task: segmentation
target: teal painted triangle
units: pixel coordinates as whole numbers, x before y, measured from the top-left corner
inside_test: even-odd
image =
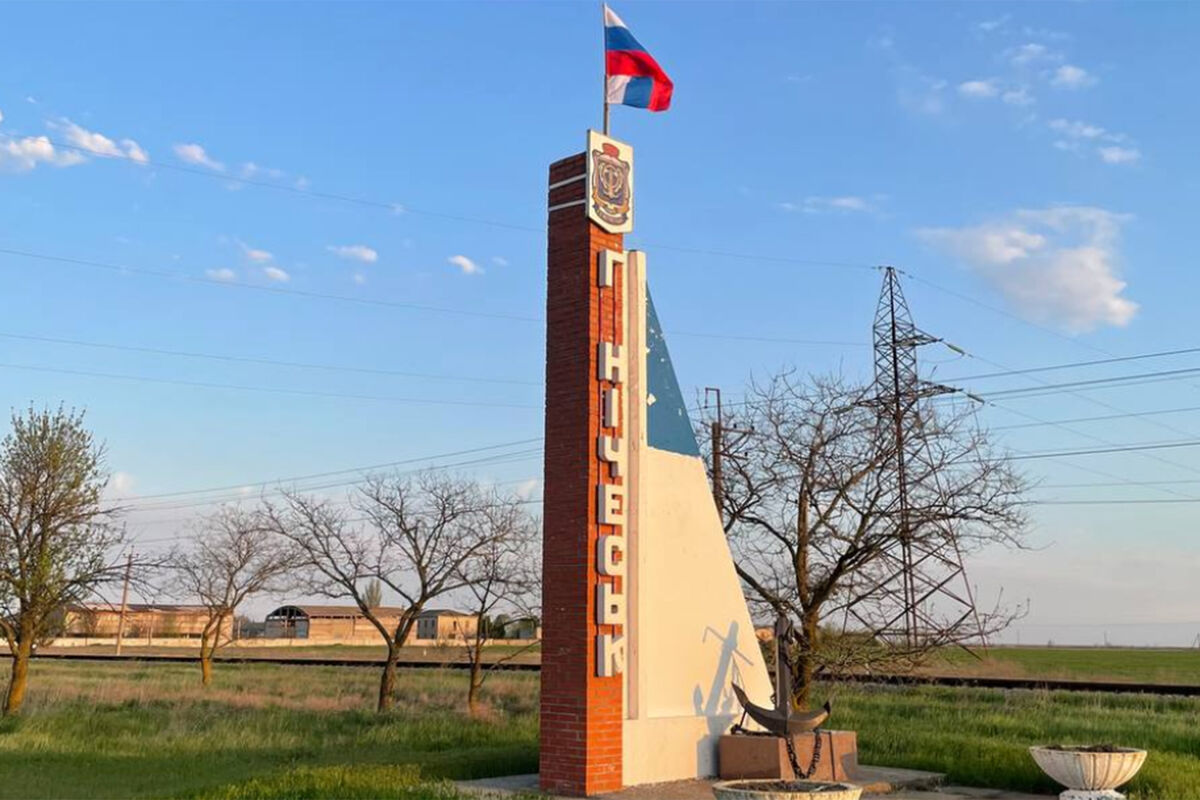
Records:
[[[651,447],[690,456],[700,457],[699,449],[687,410],[650,292],[647,287],[646,320],[647,342],[647,441]]]

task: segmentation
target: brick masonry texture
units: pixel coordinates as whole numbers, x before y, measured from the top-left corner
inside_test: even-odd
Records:
[[[544,791],[570,795],[591,795],[618,790],[622,784],[623,677],[599,678],[595,675],[595,639],[598,633],[621,632],[610,625],[603,630],[595,622],[595,545],[602,530],[596,520],[595,487],[603,479],[595,448],[601,422],[601,399],[596,374],[597,345],[602,340],[623,344],[620,327],[624,271],[613,289],[596,286],[596,257],[604,249],[623,250],[623,237],[603,231],[587,219],[585,206],[577,205],[548,214],[547,321],[544,479],[543,618],[540,774]],[[586,157],[580,153],[550,165],[548,185],[585,173]],[[586,197],[584,180],[549,191],[547,208]]]

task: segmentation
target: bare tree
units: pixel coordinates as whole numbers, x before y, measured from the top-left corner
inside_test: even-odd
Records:
[[[459,631],[469,668],[468,710],[473,716],[481,711],[479,697],[483,684],[492,671],[536,645],[536,641],[502,654],[492,652],[485,661],[485,646],[496,635],[490,622],[504,612],[513,612],[520,616],[533,616],[540,603],[541,580],[539,526],[519,498],[494,494],[485,505],[476,523],[484,528],[477,537],[483,543],[460,567],[461,582],[465,587],[463,594],[469,599],[468,611],[478,624],[466,627]]]
[[[316,595],[351,599],[384,640],[388,651],[380,680],[377,710],[384,711],[392,706],[397,660],[420,614],[432,600],[463,588],[462,564],[486,544],[485,529],[474,521],[484,504],[479,487],[473,481],[428,471],[414,478],[371,476],[351,499],[351,509],[362,516],[353,520],[346,508],[325,500],[288,492],[281,507],[267,505],[265,515],[272,529],[291,543],[298,564],[307,571],[307,589]],[[406,604],[393,621],[369,603],[363,582],[375,577]]]
[[[62,619],[67,605],[79,603],[105,585],[122,580],[126,563],[116,550],[123,543],[123,532],[116,523],[117,510],[102,503],[102,493],[107,482],[103,449],[85,427],[83,414],[59,409],[12,414],[11,431],[0,445],[0,627],[12,653],[12,669],[4,704],[4,715],[16,713],[21,707],[27,687],[29,662],[36,644]]]
[[[228,639],[221,640],[226,622],[231,622],[238,607],[256,593],[285,591],[291,566],[290,553],[268,527],[260,514],[233,507],[224,507],[204,518],[192,529],[187,543],[169,557],[168,563],[177,581],[175,588],[180,593],[198,600],[205,610],[205,620],[200,639],[201,684],[211,684],[213,655]]]
[[[893,471],[895,439],[868,402],[867,391],[827,377],[800,381],[785,371],[764,383],[750,383],[746,401],[723,442],[723,520],[740,576],[756,608],[798,619],[796,705],[806,706],[815,675],[914,663],[936,648],[986,637],[1007,626],[1020,612],[999,606],[985,613],[938,615],[948,609],[926,608],[923,617],[928,629],[919,637],[899,643],[870,634],[895,605],[888,583],[898,536],[897,480]],[[988,545],[1021,546],[1025,520],[1021,498],[1025,483],[1006,458],[996,452],[968,408],[925,404],[920,410],[920,423],[906,447],[922,455],[908,462],[907,540],[924,553],[973,553]]]

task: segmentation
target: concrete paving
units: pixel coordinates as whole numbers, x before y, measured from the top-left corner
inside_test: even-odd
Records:
[[[1049,800],[1046,795],[1032,795],[969,787],[941,787],[930,790],[929,785],[940,783],[940,775],[909,770],[864,767],[857,780],[869,789],[866,795],[886,798],[890,800]],[[691,780],[629,788],[617,793],[602,796],[607,800],[714,800],[711,788],[712,780]],[[534,796],[548,800],[567,800],[539,794],[536,775],[521,775],[460,782],[458,788],[488,800],[500,800],[517,796]]]

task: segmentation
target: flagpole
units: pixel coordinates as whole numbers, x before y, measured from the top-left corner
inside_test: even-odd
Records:
[[[606,34],[607,24],[606,3],[602,0],[601,4],[602,18],[602,58],[604,63],[602,71],[603,113],[603,132],[605,136],[609,136],[610,120],[610,107],[608,99],[607,84],[607,57]]]

